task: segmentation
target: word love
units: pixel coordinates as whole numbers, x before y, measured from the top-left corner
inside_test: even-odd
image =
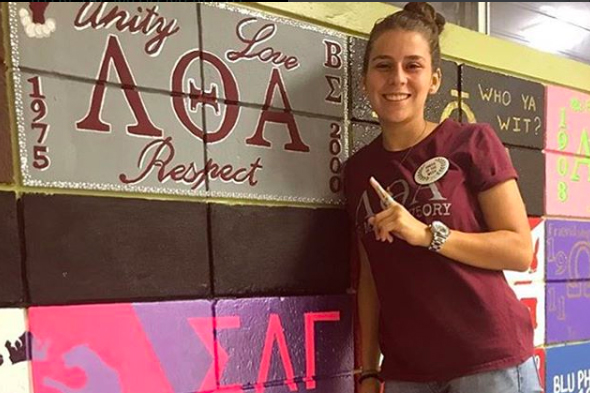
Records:
[[[240,51],[227,51],[226,58],[232,62],[236,62],[241,59],[258,59],[264,63],[271,63],[275,66],[283,65],[288,70],[294,69],[300,66],[299,61],[296,56],[288,56],[270,47],[259,49],[262,43],[268,41],[276,34],[277,28],[275,24],[270,23],[263,26],[250,38],[247,38],[243,30],[249,24],[256,22],[257,18],[247,18],[238,23],[237,29],[237,35],[240,41],[246,44],[246,47]]]
[[[137,7],[138,14],[132,16],[128,11],[121,9],[117,6],[112,7],[107,12],[108,2],[102,2],[97,3],[91,2],[85,2],[78,11],[74,23],[75,28],[79,30],[83,30],[90,27],[97,30],[103,28],[107,29],[113,26],[120,32],[128,31],[132,34],[140,33],[146,36],[154,36],[145,43],[145,51],[148,55],[157,56],[161,51],[166,40],[171,36],[177,33],[181,29],[177,24],[177,20],[173,19],[169,22],[163,17],[158,14],[158,5],[149,8],[145,8],[145,15],[141,15],[144,11],[143,7]]]
[[[186,164],[171,164],[175,156],[175,149],[172,143],[172,137],[153,141],[146,145],[142,151],[137,162],[141,173],[133,179],[125,174],[121,174],[119,178],[122,183],[130,185],[139,183],[146,179],[152,171],[157,170],[157,179],[162,184],[169,180],[190,185],[193,190],[198,189],[204,185],[207,177],[211,180],[220,179],[226,182],[233,182],[237,184],[241,184],[247,181],[250,186],[254,186],[259,182],[255,179],[256,171],[263,168],[261,164],[261,158],[259,157],[250,165],[250,169],[242,168],[235,168],[231,165],[220,165],[216,163],[210,158],[203,168],[199,169],[194,162]]]

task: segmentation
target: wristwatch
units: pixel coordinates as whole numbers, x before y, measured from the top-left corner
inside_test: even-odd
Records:
[[[450,230],[445,224],[440,221],[434,221],[428,226],[433,236],[431,243],[428,248],[431,251],[439,252],[441,248],[446,241],[450,234]]]

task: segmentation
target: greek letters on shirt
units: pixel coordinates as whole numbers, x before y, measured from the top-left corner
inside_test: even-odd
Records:
[[[385,188],[398,203],[403,204],[410,213],[416,218],[424,222],[429,222],[435,219],[440,219],[450,215],[451,211],[452,203],[448,201],[439,186],[438,181],[425,185],[418,185],[413,190],[405,179],[398,179]],[[387,207],[382,204],[377,208],[372,208],[368,194],[375,191],[366,188],[359,200],[356,210],[356,227],[365,234],[373,230],[366,220]],[[370,198],[376,201],[377,198]]]

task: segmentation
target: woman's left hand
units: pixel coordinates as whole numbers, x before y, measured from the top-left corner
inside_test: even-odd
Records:
[[[371,183],[380,199],[384,200],[387,208],[369,219],[368,222],[372,225],[377,240],[384,241],[393,242],[393,235],[404,240],[411,245],[427,247],[431,243],[432,235],[427,225],[417,219],[403,206],[386,193],[376,181]]]
[[[431,234],[427,225],[418,220],[408,212],[404,206],[394,201],[384,210],[372,217],[367,221],[372,225],[377,240],[384,241],[393,242],[393,235],[404,240],[411,245],[427,247],[431,241]]]

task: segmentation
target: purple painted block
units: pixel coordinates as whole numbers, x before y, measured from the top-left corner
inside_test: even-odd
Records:
[[[546,232],[547,245],[546,249],[547,261],[547,281],[566,280],[590,279],[590,222],[557,220],[548,220],[546,224]]]
[[[179,393],[214,390],[216,384],[214,354],[210,351],[213,347],[213,321],[212,317],[213,307],[210,301],[188,301],[153,303],[134,303],[133,307],[158,358],[175,393]]]
[[[551,343],[571,341],[578,341],[590,339],[590,302],[590,281],[577,281],[575,282],[548,282],[546,286],[546,331],[547,343]]]
[[[218,365],[221,387],[236,386],[260,390],[263,385],[294,384],[301,382],[310,390],[320,383],[314,379],[333,376],[350,374],[353,368],[352,300],[349,296],[325,296],[320,297],[264,298],[228,300],[221,300],[216,305],[217,340],[220,346],[218,350]]]

